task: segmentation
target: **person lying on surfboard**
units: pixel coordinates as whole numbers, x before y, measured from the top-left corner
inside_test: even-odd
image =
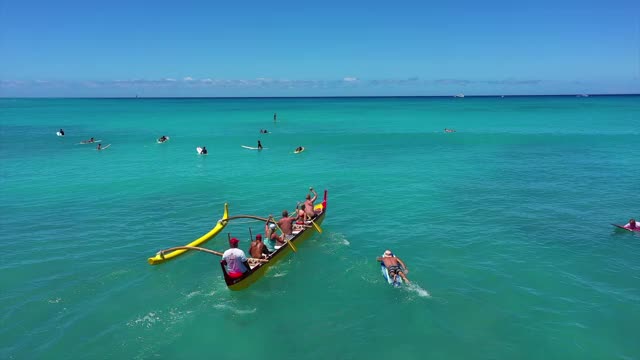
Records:
[[[389,276],[393,277],[394,281],[399,274],[402,278],[406,283],[410,283],[410,282],[404,273],[405,269],[408,273],[408,269],[404,262],[399,258],[394,256],[390,250],[386,250],[383,255],[383,257],[378,257],[377,261],[384,263],[385,267],[386,267],[388,272],[389,272]]]
[[[95,142],[94,137],[92,137],[88,140],[81,141],[81,143],[91,143]]]
[[[295,152],[299,152],[303,150],[303,147],[300,146],[296,148],[295,151]]]
[[[161,136],[158,140],[159,142],[163,142],[167,140],[167,137],[163,135],[164,136]]]
[[[638,231],[640,228],[637,224],[634,218],[630,219],[628,224],[624,225],[623,228],[635,231]]]

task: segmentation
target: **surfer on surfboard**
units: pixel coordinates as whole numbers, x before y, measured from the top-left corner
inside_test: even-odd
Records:
[[[60,136],[64,136],[65,134],[63,129],[62,128],[59,130]]]
[[[203,146],[200,152],[201,155],[206,155],[208,152],[205,146]]]
[[[257,145],[258,150],[262,150],[263,148],[263,147],[260,140],[258,140],[258,147]]]
[[[382,257],[378,257],[376,261],[383,262],[388,271],[389,275],[395,280],[396,276],[400,275],[407,284],[410,283],[404,272],[409,272],[404,262],[399,258],[393,255],[393,254],[390,250],[386,250]]]
[[[161,136],[158,140],[159,144],[160,143],[164,142],[168,140],[168,137],[167,137],[163,135],[164,136]]]
[[[630,222],[623,226],[626,230],[627,229],[634,231],[640,231],[640,228],[636,222],[636,220],[632,218],[628,221]]]

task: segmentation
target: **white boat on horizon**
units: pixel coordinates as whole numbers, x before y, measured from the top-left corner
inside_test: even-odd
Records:
[[[465,95],[461,93],[453,96],[456,98],[464,98],[465,96]]]

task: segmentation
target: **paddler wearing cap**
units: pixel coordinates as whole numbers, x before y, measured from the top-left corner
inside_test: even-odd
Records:
[[[257,234],[254,241],[251,242],[249,252],[252,257],[258,259],[262,258],[265,259],[272,253],[265,245],[262,240],[262,234]]]
[[[378,257],[377,261],[383,262],[390,276],[394,278],[399,274],[406,283],[410,283],[405,274],[404,273],[405,269],[408,273],[408,269],[404,262],[398,257],[395,256],[391,251],[387,249],[384,253],[382,257]]]
[[[280,246],[283,245],[280,238],[277,233],[276,229],[277,229],[276,223],[271,220],[268,220],[265,225],[265,239],[267,243],[266,243],[270,250],[273,248],[274,250],[276,245]]]
[[[247,258],[243,250],[238,248],[239,241],[236,237],[229,239],[230,248],[223,253],[222,259],[227,268],[227,272],[231,277],[235,278],[240,277],[244,273],[250,269]]]

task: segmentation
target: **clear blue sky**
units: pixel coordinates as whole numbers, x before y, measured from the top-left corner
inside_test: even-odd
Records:
[[[436,1],[259,1],[255,2],[231,1],[67,1],[0,0],[0,96],[196,96],[306,96],[349,95],[556,94],[593,93],[640,93],[640,0],[585,1]]]

